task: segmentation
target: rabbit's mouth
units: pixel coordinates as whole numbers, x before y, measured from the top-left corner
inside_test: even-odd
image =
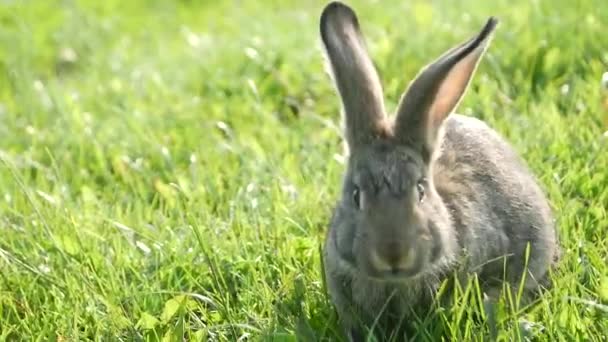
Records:
[[[399,283],[407,282],[418,278],[424,274],[424,266],[427,262],[416,262],[415,266],[407,268],[395,268],[380,270],[372,266],[368,261],[353,259],[343,255],[338,252],[337,254],[340,266],[344,270],[353,275],[359,276],[363,276],[371,280],[382,282]]]
[[[358,275],[363,275],[368,278],[376,281],[401,283],[410,281],[421,275],[431,262],[429,254],[412,247],[407,253],[406,251],[407,256],[403,258],[401,262],[396,263],[379,256],[373,249],[366,253],[360,255],[353,261],[342,259],[343,263],[349,263],[348,269],[357,270]]]
[[[378,280],[396,282],[402,282],[414,278],[420,274],[421,267],[417,267],[416,269],[394,269],[386,271],[377,272],[377,276],[371,276]]]
[[[338,262],[341,269],[352,275],[359,277],[363,276],[375,281],[402,283],[410,281],[418,278],[424,274],[427,268],[432,268],[437,258],[433,248],[421,248],[423,244],[410,248],[403,262],[395,264],[390,264],[375,252],[359,253],[356,246],[349,250],[340,248],[338,239],[333,238],[329,240],[333,247],[328,250]],[[433,249],[433,253],[429,252]]]
[[[426,260],[422,260],[422,256],[417,256],[413,262],[410,266],[402,267],[378,267],[374,266],[370,267],[364,267],[364,272],[371,278],[376,280],[392,282],[402,282],[410,280],[416,277],[422,273],[424,265],[426,264]]]

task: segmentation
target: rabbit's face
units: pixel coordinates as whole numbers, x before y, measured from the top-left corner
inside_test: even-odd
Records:
[[[413,277],[431,268],[431,264],[441,259],[443,249],[441,233],[448,221],[447,212],[435,191],[429,176],[429,171],[420,154],[406,146],[392,144],[386,141],[379,141],[351,156],[344,189],[341,208],[346,208],[352,218],[348,222],[353,226],[344,229],[352,231],[352,241],[339,241],[346,245],[341,246],[347,256],[352,253],[351,265],[370,277],[388,280],[397,280]]]

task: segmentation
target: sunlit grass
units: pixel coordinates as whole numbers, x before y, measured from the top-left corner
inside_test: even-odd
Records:
[[[337,339],[341,337],[333,310],[325,293],[319,255],[331,209],[338,195],[342,173],[339,104],[322,64],[317,21],[324,2],[276,1],[207,2],[181,1],[9,1],[0,1],[0,339],[143,339],[236,340],[247,336],[251,339],[306,340]],[[601,340],[608,332],[608,137],[608,103],[599,83],[608,68],[608,5],[603,0],[565,1],[387,1],[353,1],[384,83],[389,108],[393,108],[405,86],[422,65],[477,31],[489,15],[497,15],[502,22],[459,112],[485,119],[511,141],[539,176],[557,214],[565,257],[553,276],[556,286],[534,305],[515,310],[508,295],[497,307],[498,339]],[[482,300],[470,285],[452,306],[440,308],[418,320],[420,340],[479,340],[489,336]]]

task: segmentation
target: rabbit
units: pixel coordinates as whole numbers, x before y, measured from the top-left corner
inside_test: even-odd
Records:
[[[422,69],[401,95],[394,116],[387,116],[380,78],[370,57],[354,10],[343,2],[333,1],[324,8],[320,17],[320,33],[326,65],[340,99],[347,162],[340,197],[332,211],[329,228],[322,248],[323,270],[330,298],[345,334],[353,341],[362,339],[370,327],[377,326],[389,333],[408,320],[410,309],[429,308],[440,284],[455,273],[466,276],[475,274],[485,293],[497,293],[505,282],[514,288],[523,283],[527,294],[546,287],[551,268],[559,258],[557,226],[548,198],[525,162],[508,142],[495,130],[478,118],[453,113],[466,91],[499,21],[492,16],[477,35],[448,51]]]

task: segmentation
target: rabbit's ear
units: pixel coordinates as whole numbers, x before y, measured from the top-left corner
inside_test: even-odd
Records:
[[[491,38],[498,21],[492,16],[477,35],[466,42],[448,51],[435,61],[427,66],[419,73],[403,95],[398,106],[396,121],[395,133],[400,139],[420,146],[424,159],[428,162],[431,157],[441,125],[446,117],[455,109],[465,92],[483,54]]]
[[[346,140],[351,149],[368,143],[377,136],[382,135],[385,131],[385,112],[383,100],[383,92],[378,74],[368,54],[365,42],[360,30],[358,20],[353,10],[349,7],[339,2],[331,2],[323,11],[320,20],[320,32],[328,61],[329,70],[334,80],[341,99],[345,118]]]

